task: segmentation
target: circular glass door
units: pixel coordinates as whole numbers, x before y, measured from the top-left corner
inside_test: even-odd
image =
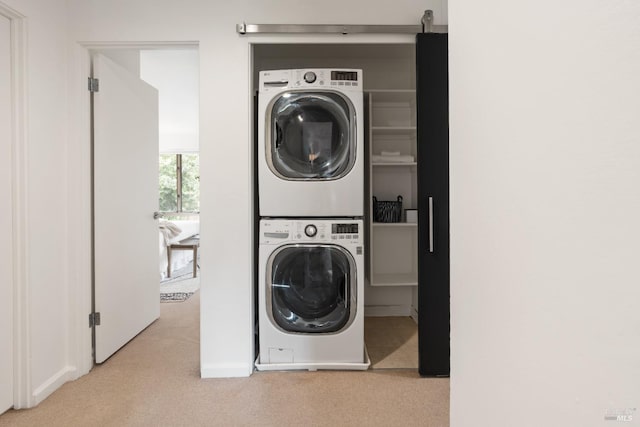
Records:
[[[267,125],[267,143],[268,163],[272,171],[281,178],[293,180],[324,180],[339,179],[350,171],[355,161],[355,111],[350,101],[338,93],[330,92],[287,92],[276,98],[272,104]]]
[[[350,254],[338,246],[326,245],[297,245],[284,247],[273,254],[269,263],[267,299],[270,303],[269,312],[271,318],[283,331],[305,333],[327,333],[339,331],[349,325],[355,313],[355,268]]]

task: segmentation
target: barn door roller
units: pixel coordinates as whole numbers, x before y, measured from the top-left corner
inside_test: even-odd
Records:
[[[430,33],[434,31],[432,31],[433,23],[433,11],[431,10],[426,10],[421,20],[422,26],[422,32],[425,33]]]

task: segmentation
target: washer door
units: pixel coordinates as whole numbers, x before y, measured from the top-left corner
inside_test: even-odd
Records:
[[[356,125],[355,110],[351,102],[339,93],[327,91],[325,92],[286,92],[275,98],[268,110],[266,128],[266,144],[267,162],[272,172],[281,178],[289,180],[329,180],[338,179],[349,173],[355,163],[356,143]]]
[[[267,265],[267,309],[272,322],[285,332],[310,333],[328,333],[337,332],[349,326],[355,316],[356,304],[356,267],[352,256],[341,247],[332,245],[289,245],[280,248],[271,256]]]

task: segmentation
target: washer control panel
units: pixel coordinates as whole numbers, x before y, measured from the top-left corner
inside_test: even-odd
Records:
[[[287,241],[300,242],[335,243],[343,245],[350,244],[363,244],[363,239],[362,235],[363,229],[363,225],[362,220],[327,220],[311,219],[305,220],[265,219],[260,222],[260,243],[265,244],[281,244]]]

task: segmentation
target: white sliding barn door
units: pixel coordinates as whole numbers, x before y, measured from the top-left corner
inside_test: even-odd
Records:
[[[0,234],[1,238],[0,253],[0,396],[0,414],[13,406],[13,288],[14,284],[13,275],[13,205],[12,201],[13,193],[12,117],[11,92],[11,21],[0,14],[0,193],[2,197],[2,204],[0,208]]]
[[[154,214],[158,207],[158,91],[103,55],[95,55],[93,61],[93,74],[99,81],[99,90],[93,94],[94,116],[94,191],[95,309],[100,315],[100,325],[95,327],[95,361],[100,364],[159,317],[158,229]]]

